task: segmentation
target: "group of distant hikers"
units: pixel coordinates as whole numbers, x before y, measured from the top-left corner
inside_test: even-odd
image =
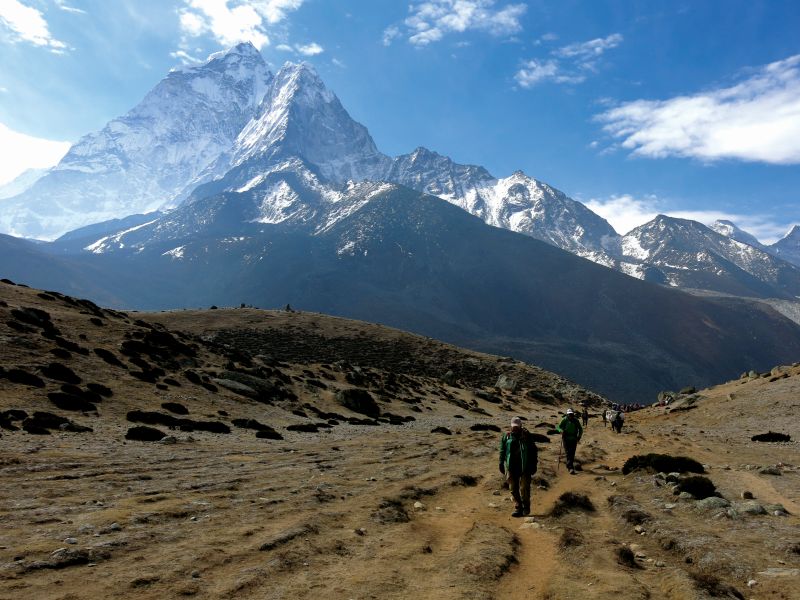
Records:
[[[532,478],[538,467],[538,452],[533,435],[524,427],[521,417],[513,417],[510,430],[502,434],[499,449],[499,471],[505,477],[515,505],[512,517],[522,517],[530,514],[530,499]],[[562,450],[565,456],[565,466],[570,474],[575,475],[575,453],[589,419],[588,409],[583,407],[580,417],[572,408],[568,409],[556,428],[557,432],[561,434],[561,448],[558,465],[560,465]],[[612,410],[602,411],[603,423],[610,422],[614,431],[620,434],[625,413],[616,406],[612,406]]]

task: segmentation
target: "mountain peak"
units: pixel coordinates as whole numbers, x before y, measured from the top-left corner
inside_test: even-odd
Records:
[[[755,247],[762,248],[762,245],[755,236],[743,230],[731,221],[722,219],[723,220],[717,220],[709,227],[714,231],[726,237]]]
[[[789,239],[793,240],[796,239],[800,239],[800,226],[796,225],[794,225],[788,233],[784,237],[784,239]]]
[[[303,104],[312,106],[320,102],[327,104],[334,102],[336,97],[326,86],[313,66],[303,61],[296,63],[288,62],[284,64],[276,75],[273,87],[273,105],[285,105],[291,102],[300,100]]]

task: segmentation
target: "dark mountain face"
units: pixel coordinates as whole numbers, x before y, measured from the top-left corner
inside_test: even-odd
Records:
[[[531,238],[493,227],[441,200],[400,187],[342,192],[342,198],[331,204],[346,216],[331,220],[331,209],[298,181],[291,184],[311,217],[266,224],[253,220],[258,191],[219,194],[185,206],[156,221],[98,245],[102,254],[77,257],[73,270],[93,269],[104,298],[117,298],[113,305],[146,309],[248,304],[267,307],[289,304],[296,308],[384,323],[481,350],[512,355],[553,370],[620,401],[649,401],[659,390],[714,383],[753,368],[761,369],[796,360],[800,353],[800,328],[769,309],[741,302],[704,300],[630,278]],[[68,284],[55,273],[48,287],[58,288]],[[12,264],[3,264],[3,271],[25,280]],[[100,297],[97,289],[87,289],[86,296]]]

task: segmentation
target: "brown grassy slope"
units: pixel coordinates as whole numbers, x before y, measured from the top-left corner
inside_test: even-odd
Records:
[[[172,598],[306,598],[323,594],[332,598],[704,598],[694,578],[717,591],[730,584],[750,597],[793,598],[800,570],[797,471],[784,465],[779,476],[760,475],[752,466],[798,464],[797,443],[761,445],[749,442],[750,435],[791,421],[774,421],[774,414],[796,410],[797,369],[789,369],[787,378],[730,383],[736,404],[730,404],[724,387],[702,392],[697,409],[665,415],[659,408],[631,414],[623,435],[614,435],[593,418],[578,452],[584,472],[570,477],[558,463],[558,442],[540,445],[539,479],[533,502],[534,524],[510,518],[511,505],[496,470],[497,433],[471,431],[475,423],[505,424],[513,413],[528,417],[529,427],[557,420],[557,409],[525,399],[525,391],[499,394],[501,405],[476,397],[472,385],[445,386],[439,379],[414,374],[414,369],[466,364],[468,376],[495,378],[494,370],[529,368],[492,357],[459,352],[421,337],[415,356],[406,350],[388,353],[393,369],[294,362],[277,350],[246,367],[236,351],[194,338],[231,330],[247,331],[243,340],[267,351],[264,339],[291,326],[295,337],[307,330],[346,349],[353,345],[337,338],[355,338],[359,351],[377,354],[404,336],[392,330],[317,315],[277,314],[246,310],[119,315],[39,297],[35,290],[0,285],[0,365],[32,372],[54,360],[68,366],[84,380],[109,385],[115,393],[98,404],[97,414],[54,409],[46,394],[60,386],[46,377],[43,390],[0,379],[1,409],[48,410],[94,428],[93,433],[56,432],[36,437],[22,431],[0,430],[0,598]],[[699,511],[691,500],[679,501],[649,473],[622,476],[619,469],[631,454],[657,451],[691,456],[709,465],[709,475],[725,497],[735,501],[746,488],[761,502],[783,503],[792,516],[725,516]],[[252,418],[276,428],[284,440],[256,439],[252,430],[233,427],[230,434],[172,431],[176,444],[124,441],[130,409],[158,410],[165,401],[184,403],[192,419],[230,423],[235,418]],[[183,364],[158,379],[173,377],[182,385],[162,389],[129,375],[135,368],[120,348],[125,336],[150,331],[137,317],[188,332],[180,341],[196,347],[197,357],[174,355]],[[352,425],[344,421],[315,433],[287,431],[288,424],[326,423],[309,408],[364,418],[337,404],[332,389],[353,387],[348,378],[370,390],[384,413],[416,418],[401,425]],[[95,355],[49,358],[54,342],[37,331],[20,332],[7,326],[12,310],[25,305],[47,310],[64,338],[92,350],[97,347],[113,351],[129,369],[109,366]],[[229,368],[261,374],[297,396],[260,402],[220,389],[215,393],[184,378],[186,369],[216,377]],[[598,510],[569,512],[560,518],[546,517],[561,493],[586,493]],[[537,391],[570,390],[558,377],[530,368],[530,380],[543,382]],[[639,556],[636,569],[617,564],[617,548],[632,544]],[[630,521],[633,509],[648,514],[640,536]],[[759,408],[764,397],[777,404],[769,414]],[[448,427],[454,435],[431,434],[435,426]],[[736,405],[736,419],[719,416]],[[746,584],[751,577],[759,582],[751,591]]]

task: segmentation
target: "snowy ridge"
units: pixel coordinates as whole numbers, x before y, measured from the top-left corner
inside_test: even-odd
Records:
[[[203,65],[172,71],[127,114],[111,121],[100,131],[85,136],[72,147],[59,164],[22,194],[8,200],[0,217],[0,230],[48,240],[84,225],[175,205],[186,193],[185,187],[212,161],[231,146],[239,132],[255,112],[272,78],[260,54],[251,44],[241,44],[231,50],[212,58]]]

